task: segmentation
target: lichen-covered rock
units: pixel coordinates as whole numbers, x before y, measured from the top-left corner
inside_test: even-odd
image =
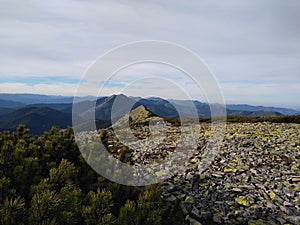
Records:
[[[254,202],[253,198],[252,198],[248,196],[240,196],[236,198],[235,201],[240,205],[248,207],[249,206],[254,203]]]
[[[252,225],[287,224],[300,225],[300,174],[299,170],[300,160],[300,124],[278,124],[266,123],[244,124],[234,123],[236,124],[228,124],[226,134],[220,150],[211,165],[201,174],[197,173],[198,163],[201,163],[201,158],[203,151],[203,146],[199,145],[198,150],[191,159],[190,163],[191,167],[187,172],[176,176],[177,180],[181,180],[181,187],[175,192],[185,193],[187,197],[184,200],[190,196],[194,199],[194,203],[188,203],[194,205],[184,212],[192,218],[199,218],[198,221],[204,224],[244,224]],[[203,131],[203,137],[208,138],[208,132]],[[185,189],[189,184],[193,187]],[[200,138],[202,143],[207,143],[202,139]]]
[[[300,124],[246,123],[228,123],[224,139],[220,145],[220,151],[215,154],[208,153],[204,156],[211,156],[215,159],[202,171],[204,162],[203,158],[211,133],[210,124],[201,124],[201,129],[199,134],[199,141],[197,145],[197,149],[182,168],[171,178],[163,182],[165,192],[162,197],[171,202],[181,201],[182,211],[187,217],[186,224],[200,223],[205,224],[258,225],[267,224],[285,224],[300,225]],[[181,129],[167,124],[167,137],[163,137],[158,131],[151,131],[146,126],[138,124],[131,130],[120,130],[121,133],[132,132],[139,138],[155,137],[160,143],[151,149],[152,143],[146,141],[141,144],[133,141],[130,146],[133,150],[132,161],[134,165],[144,165],[161,162],[173,154],[181,134]],[[119,150],[122,146],[112,129],[107,129],[109,136],[108,141],[109,145],[108,149],[114,157],[118,158]],[[82,141],[91,142],[98,139],[93,137],[98,133],[91,133],[87,138],[82,133]],[[160,176],[166,176],[158,168],[152,171]],[[178,164],[167,164],[168,169],[177,168]],[[190,142],[188,138],[183,141],[187,146]],[[185,133],[189,130],[185,128]]]

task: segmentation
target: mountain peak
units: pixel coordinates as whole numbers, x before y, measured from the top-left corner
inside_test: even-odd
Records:
[[[128,122],[131,124],[135,124],[146,123],[150,121],[155,115],[144,106],[145,105],[141,105],[133,109],[120,118],[113,122],[111,122],[117,125],[115,126],[123,126],[128,124]],[[128,120],[129,118],[129,121]]]
[[[135,123],[137,123],[144,122],[149,120],[149,118],[154,116],[154,114],[147,109],[146,110],[145,106],[142,105],[130,111],[132,112],[129,113],[130,117],[130,120]]]

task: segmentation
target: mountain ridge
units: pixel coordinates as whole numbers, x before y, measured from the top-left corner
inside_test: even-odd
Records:
[[[41,134],[45,131],[50,129],[54,125],[58,126],[61,128],[66,128],[72,124],[72,116],[61,112],[60,111],[45,107],[41,108],[37,107],[30,107],[28,108],[22,108],[4,115],[1,115],[0,122],[0,130],[2,131],[6,130],[11,131],[15,130],[20,124],[24,124],[25,126],[29,128],[32,134]]]
[[[20,94],[4,93],[0,93],[0,108],[11,108],[22,107],[27,105],[44,104],[68,104],[72,105],[74,98],[73,96],[50,95],[38,94],[26,94],[28,93]],[[227,104],[226,107],[231,110],[258,111],[262,110],[267,111],[275,111],[280,113],[284,115],[293,115],[300,114],[300,111],[295,109],[289,108],[270,106],[255,105],[245,104]],[[154,102],[154,101],[158,101],[165,100],[171,102],[184,106],[186,102],[190,102],[190,100],[185,100],[164,99],[157,97],[153,96],[153,97],[144,98],[138,97],[131,96],[127,97],[134,101],[144,99]],[[81,97],[76,97],[77,102],[90,101],[97,99],[97,103],[111,96],[105,96],[97,98],[92,96],[85,96]],[[201,102],[197,100],[191,100],[198,107],[202,106],[203,107],[208,105],[208,103]],[[121,96],[115,94],[114,96]]]
[[[75,104],[77,112],[73,113],[80,123],[87,124],[96,122],[97,127],[101,128],[109,125],[126,114],[129,111],[128,106],[133,110],[142,106],[147,110],[158,117],[165,118],[179,118],[179,111],[182,118],[210,118],[211,105],[196,100],[191,102],[186,100],[168,100],[157,97],[144,98],[121,95],[113,95],[106,97],[98,97],[95,101],[87,100],[80,101]],[[72,125],[72,103],[62,103],[59,101],[55,103],[43,102],[32,104],[27,104],[17,107],[14,101],[4,100],[3,103],[8,104],[12,102],[13,106],[9,107],[4,107],[0,104],[0,130],[14,130],[20,124],[24,124],[33,130],[31,132],[39,134],[51,127],[52,125],[56,125],[62,128]],[[226,105],[226,111],[228,116],[257,117],[266,117],[279,116],[292,113],[300,114],[297,110],[289,111],[291,109],[280,108],[282,113],[275,111],[276,107],[266,107],[260,106],[257,108],[246,104],[242,104],[240,109],[238,105]],[[250,107],[256,110],[251,111],[243,110]],[[114,103],[118,103],[118,107],[113,108]],[[191,112],[196,109],[196,115]],[[0,103],[2,95],[0,93]],[[42,99],[46,98],[42,94]],[[62,95],[60,99],[65,99]],[[264,109],[274,109],[269,111]],[[37,98],[41,96],[34,96]]]

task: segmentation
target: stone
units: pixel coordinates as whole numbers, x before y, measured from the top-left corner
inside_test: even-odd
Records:
[[[254,201],[253,198],[252,198],[248,196],[240,196],[236,198],[235,201],[240,205],[248,207],[249,206],[252,204],[253,204]]]
[[[195,202],[195,199],[191,196],[187,196],[185,199],[185,203],[191,203],[191,204]]]

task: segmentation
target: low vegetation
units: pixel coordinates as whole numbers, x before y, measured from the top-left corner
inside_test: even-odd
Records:
[[[14,133],[4,132],[0,134],[0,225],[24,225],[28,224],[35,225],[44,225],[61,224],[65,225],[74,224],[99,225],[151,225],[184,224],[184,216],[180,212],[178,204],[169,203],[161,198],[163,190],[159,184],[145,187],[133,187],[120,185],[109,181],[95,173],[86,163],[82,157],[74,141],[73,133],[71,128],[61,130],[55,127],[40,136],[31,136],[29,130],[20,125]],[[129,153],[128,149],[124,149],[120,156],[121,160],[126,161]]]

